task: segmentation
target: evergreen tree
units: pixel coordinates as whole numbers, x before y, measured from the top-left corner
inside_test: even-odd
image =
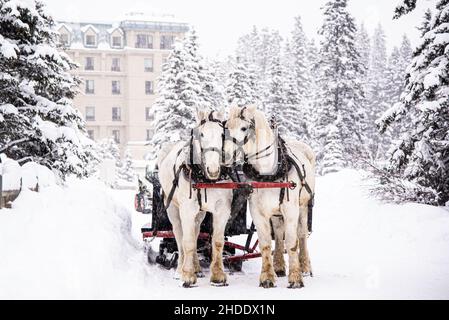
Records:
[[[307,62],[306,58],[307,46],[307,41],[302,25],[300,16],[296,16],[295,21],[294,28],[292,33],[291,52],[293,59],[293,70],[296,77],[296,85],[300,101],[305,102],[306,93],[308,89],[308,85],[309,81],[307,73]]]
[[[407,116],[411,119],[411,130],[404,134],[394,148],[388,169],[389,173],[401,177],[408,182],[408,188],[398,189],[402,191],[397,196],[404,200],[413,200],[426,203],[444,205],[449,199],[449,64],[449,57],[447,51],[449,44],[449,0],[439,0],[436,5],[435,14],[430,23],[426,20],[427,26],[423,33],[423,40],[420,46],[415,50],[413,60],[408,70],[406,78],[406,90],[402,96],[401,101],[385,113],[380,123],[381,130],[384,131],[392,124]],[[396,9],[396,18],[414,8],[416,1],[405,0],[403,4]],[[386,192],[398,191],[388,183],[384,186]]]
[[[388,85],[386,92],[386,100],[390,106],[398,102],[404,86],[405,73],[405,69],[406,68],[402,69],[401,62],[401,53],[398,47],[394,47],[391,54],[389,58],[386,78]]]
[[[92,141],[87,138],[81,114],[72,106],[72,100],[76,94],[80,81],[69,73],[76,66],[66,54],[57,51],[57,33],[53,31],[54,23],[52,19],[45,11],[42,3],[33,1],[18,1],[0,0],[0,152],[23,164],[28,161],[34,161],[50,168],[63,178],[71,173],[81,177],[89,174],[86,164],[95,158],[91,147]]]
[[[282,77],[283,86],[281,93],[283,95],[282,100],[282,106],[276,113],[278,116],[280,132],[286,136],[309,142],[310,139],[308,130],[309,118],[308,110],[306,110],[306,105],[305,97],[301,98],[301,95],[297,86],[297,75],[294,67],[296,60],[292,51],[290,43],[287,41],[285,45],[284,52],[281,63]],[[307,64],[305,72],[307,72]]]
[[[267,115],[282,113],[284,105],[284,86],[283,71],[281,63],[280,53],[275,53],[270,60],[267,70],[267,88],[266,97],[264,103],[264,108]]]
[[[125,150],[124,158],[122,162],[122,165],[118,171],[120,179],[129,182],[134,182],[135,177],[135,173],[133,167],[133,162],[131,153],[129,150]]]
[[[367,129],[368,137],[367,142],[371,160],[376,160],[385,154],[384,146],[388,145],[388,136],[382,136],[378,134],[375,122],[379,117],[388,107],[387,90],[390,85],[387,81],[387,63],[388,65],[385,34],[381,25],[379,24],[374,33],[371,50],[369,70],[368,72],[367,111]]]
[[[116,168],[120,168],[122,165],[120,157],[120,152],[119,147],[113,138],[108,138],[100,140],[97,144],[98,148],[98,155],[100,160],[113,160],[115,163]]]
[[[226,84],[225,92],[226,98],[226,102],[229,104],[234,104],[240,107],[243,107],[253,103],[256,101],[255,97],[255,93],[253,89],[253,85],[251,77],[248,75],[248,71],[243,63],[237,62],[233,70],[228,74],[228,78]]]
[[[318,134],[316,131],[316,125],[319,119],[319,115],[317,111],[319,109],[318,105],[319,97],[318,79],[319,75],[318,54],[318,50],[313,39],[308,43],[306,52],[307,58],[307,70],[309,82],[308,87],[306,94],[306,105],[302,108],[306,121],[307,131],[307,135],[309,139],[308,143],[316,150],[320,149],[319,148],[318,138]]]
[[[321,148],[317,155],[320,166],[335,162],[333,161],[322,162],[324,155],[328,158],[334,157],[338,163],[342,163],[346,166],[353,164],[362,154],[362,127],[365,117],[362,103],[364,95],[361,79],[364,76],[360,61],[360,55],[356,48],[355,42],[356,28],[353,19],[347,10],[347,0],[331,0],[324,5],[324,23],[319,32],[323,38],[319,55],[318,65],[320,65],[319,85],[320,89],[316,112],[320,115],[316,125],[316,129]],[[332,154],[326,153],[330,144],[337,145],[332,150],[344,150],[343,154],[339,152]],[[330,139],[329,128],[337,127],[334,136],[339,139]]]
[[[155,123],[155,132],[150,143],[152,147],[152,153],[146,156],[150,159],[156,159],[158,151],[164,143],[179,141],[188,136],[190,129],[194,128],[196,110],[205,108],[210,106],[210,94],[203,89],[209,84],[207,78],[204,74],[204,70],[201,65],[201,58],[198,54],[198,47],[196,34],[193,32],[181,42],[176,43],[167,61],[167,66],[163,72],[159,81],[158,90],[159,96],[154,105]]]

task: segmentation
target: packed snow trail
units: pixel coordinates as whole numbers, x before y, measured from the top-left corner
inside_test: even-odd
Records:
[[[305,288],[297,290],[287,289],[287,278],[279,278],[276,288],[267,290],[258,287],[260,259],[244,262],[242,272],[229,275],[229,287],[218,288],[209,286],[208,276],[198,280],[198,288],[182,289],[178,280],[173,279],[174,272],[146,264],[139,232],[139,227],[149,219],[133,210],[133,192],[112,190],[93,180],[84,181],[72,180],[65,189],[55,186],[43,189],[40,193],[24,191],[14,203],[13,209],[1,209],[0,217],[0,298],[39,298],[112,299],[116,298],[155,299],[339,299],[391,298],[396,299],[421,298],[449,298],[449,209],[414,204],[398,205],[380,203],[372,199],[360,172],[345,170],[317,178],[316,203],[314,214],[314,232],[309,239],[314,278],[305,277]]]

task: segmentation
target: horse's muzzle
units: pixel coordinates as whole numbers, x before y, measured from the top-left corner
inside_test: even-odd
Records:
[[[219,166],[218,169],[214,171],[211,171],[209,167],[206,168],[207,174],[209,179],[214,180],[218,179],[220,175],[220,170]]]

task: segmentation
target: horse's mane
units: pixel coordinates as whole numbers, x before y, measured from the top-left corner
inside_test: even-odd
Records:
[[[157,158],[157,164],[159,168],[161,167],[161,163],[167,156],[173,148],[176,143],[167,143],[165,144],[164,144],[158,153]]]

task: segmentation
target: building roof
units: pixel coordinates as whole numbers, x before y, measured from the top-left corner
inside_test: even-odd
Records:
[[[189,28],[187,23],[175,18],[173,15],[165,15],[151,14],[139,12],[131,12],[123,16],[123,19],[112,23],[87,22],[77,22],[61,21],[56,25],[56,29],[59,30],[64,27],[72,33],[70,48],[75,49],[84,48],[83,34],[91,28],[98,36],[97,44],[99,49],[108,49],[117,50],[110,47],[111,34],[117,30],[123,35],[125,30],[139,30],[181,33],[188,32]]]

